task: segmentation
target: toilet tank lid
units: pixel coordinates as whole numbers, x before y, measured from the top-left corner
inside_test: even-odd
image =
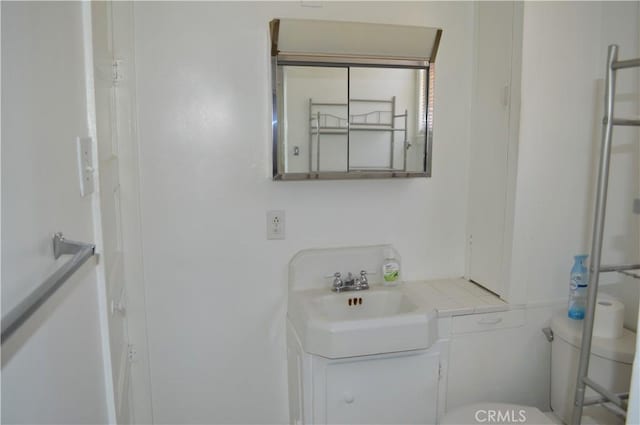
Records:
[[[592,353],[600,357],[610,360],[629,364],[633,363],[636,341],[636,333],[624,328],[623,335],[619,338],[613,339],[594,337],[592,339]],[[552,319],[551,324],[551,328],[554,334],[554,338],[560,338],[566,342],[579,349],[581,342],[583,320],[577,320],[569,319],[564,313],[555,315]]]

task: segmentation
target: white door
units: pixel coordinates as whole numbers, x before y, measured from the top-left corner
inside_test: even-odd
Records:
[[[509,176],[508,161],[510,129],[510,106],[514,13],[514,2],[481,2],[476,5],[476,67],[474,74],[470,144],[469,194],[468,219],[469,244],[468,257],[468,277],[499,295],[504,295],[502,275],[504,244],[505,221],[507,217],[507,193]]]
[[[2,127],[1,147],[2,163],[2,226],[1,249],[2,311],[4,315],[71,257],[66,255],[54,261],[52,249],[52,235],[61,230],[68,239],[96,243],[101,251],[98,193],[80,194],[76,141],[78,137],[92,137],[93,118],[90,73],[90,19],[89,3],[73,2],[1,2]],[[109,423],[115,421],[110,376],[109,345],[105,335],[107,310],[100,266],[93,257],[71,276],[2,346],[2,404],[0,422],[5,423]]]

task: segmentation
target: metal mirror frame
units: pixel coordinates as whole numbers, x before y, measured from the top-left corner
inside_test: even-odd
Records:
[[[413,177],[432,177],[433,112],[435,71],[434,61],[439,46],[442,30],[437,31],[435,42],[429,59],[375,57],[313,54],[295,54],[279,52],[277,46],[277,39],[279,20],[275,20],[270,23],[272,36],[271,55],[272,115],[272,176],[275,181],[298,180],[371,179]],[[283,100],[279,95],[279,85],[282,81],[282,66],[293,66],[340,67],[360,67],[422,69],[426,70],[425,98],[426,109],[425,146],[423,158],[423,171],[379,170],[323,171],[293,172],[285,172],[285,155],[284,136],[279,128],[279,118],[283,113]]]

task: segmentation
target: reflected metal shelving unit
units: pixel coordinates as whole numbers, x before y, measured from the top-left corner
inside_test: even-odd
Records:
[[[385,168],[352,167],[347,163],[348,170],[366,170],[407,171],[407,150],[410,146],[408,139],[408,111],[405,109],[403,114],[396,114],[396,97],[394,96],[390,99],[349,99],[349,103],[328,103],[316,102],[309,98],[309,172],[320,172],[321,135],[344,135],[348,137],[349,133],[358,131],[367,132],[387,132],[390,136],[390,143],[389,166]],[[349,110],[350,104],[371,104],[383,108],[373,109],[365,113],[353,114],[348,114],[348,119],[337,114],[328,112],[332,108],[343,108]],[[394,156],[396,140],[395,132],[403,133],[402,143],[404,147],[403,166],[401,170],[394,169]],[[396,120],[404,121],[400,126],[396,125]],[[315,150],[313,148],[315,138]],[[315,170],[313,166],[315,161]]]

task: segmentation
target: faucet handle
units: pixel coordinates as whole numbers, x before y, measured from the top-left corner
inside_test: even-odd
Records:
[[[334,278],[332,287],[335,289],[341,288],[343,286],[343,282],[341,278],[341,274],[340,272],[336,272],[333,276]]]
[[[359,282],[360,280],[360,286],[367,286],[368,288],[368,282],[367,273],[365,270],[361,270],[360,273],[360,277]]]

